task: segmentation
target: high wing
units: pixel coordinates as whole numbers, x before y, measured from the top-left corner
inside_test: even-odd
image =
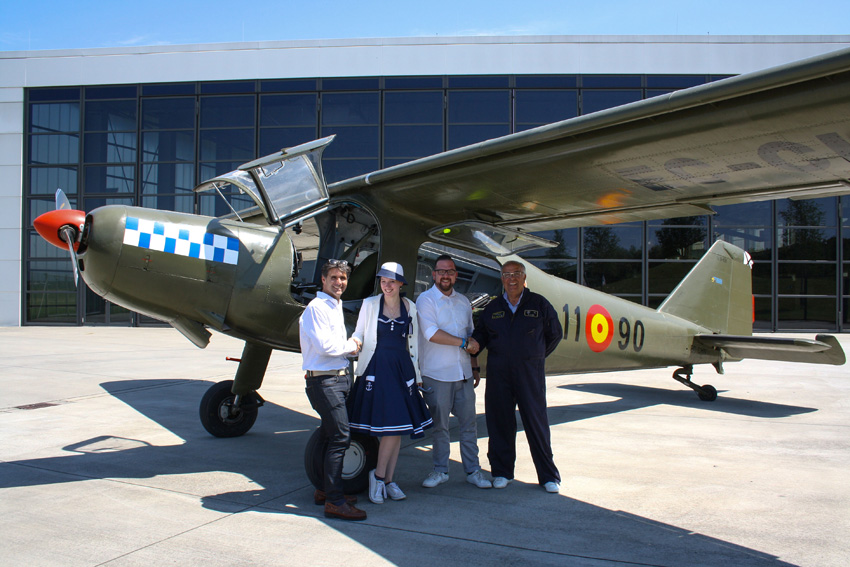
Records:
[[[550,229],[709,214],[710,206],[782,198],[811,198],[850,193],[850,49],[754,73],[740,76],[517,133],[342,181],[330,186],[331,198],[363,193],[418,218],[426,226],[433,227],[468,220],[479,220],[507,227],[538,231]]]

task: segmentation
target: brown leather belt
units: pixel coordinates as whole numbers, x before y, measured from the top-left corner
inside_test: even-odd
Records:
[[[349,373],[346,367],[345,369],[335,370],[315,371],[307,370],[305,374],[305,378],[317,377],[322,376],[343,376]]]

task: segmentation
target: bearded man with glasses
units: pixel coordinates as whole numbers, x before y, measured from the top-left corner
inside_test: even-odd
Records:
[[[448,429],[450,414],[454,414],[459,420],[461,458],[468,482],[479,488],[490,488],[493,484],[483,476],[478,460],[477,430],[474,388],[478,386],[480,378],[477,360],[470,354],[478,352],[478,345],[470,336],[473,330],[472,308],[468,298],[454,290],[457,274],[456,265],[450,256],[442,255],[437,258],[432,275],[435,284],[417,297],[416,308],[419,320],[419,363],[424,386],[423,393],[433,420],[432,435],[433,470],[422,483],[423,487],[432,488],[449,480],[450,437]]]

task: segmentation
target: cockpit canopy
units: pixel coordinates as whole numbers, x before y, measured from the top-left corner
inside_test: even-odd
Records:
[[[252,199],[270,224],[285,224],[288,219],[325,205],[329,197],[326,183],[322,170],[321,160],[323,151],[333,140],[335,136],[330,136],[278,152],[242,165],[238,169],[203,182],[194,188],[195,192],[214,190],[221,194],[224,187],[231,185]],[[239,218],[239,213],[233,209],[234,214]]]

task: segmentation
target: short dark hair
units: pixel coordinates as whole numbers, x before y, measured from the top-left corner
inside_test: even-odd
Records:
[[[456,268],[456,264],[455,262],[451,256],[447,254],[443,254],[436,258],[434,265],[434,269],[436,269],[436,264],[440,262],[441,261],[451,261]]]
[[[347,276],[349,276],[351,272],[351,266],[348,262],[344,260],[340,261],[341,260],[330,259],[323,265],[322,270],[322,278],[327,277],[331,269],[337,269],[344,273]]]

